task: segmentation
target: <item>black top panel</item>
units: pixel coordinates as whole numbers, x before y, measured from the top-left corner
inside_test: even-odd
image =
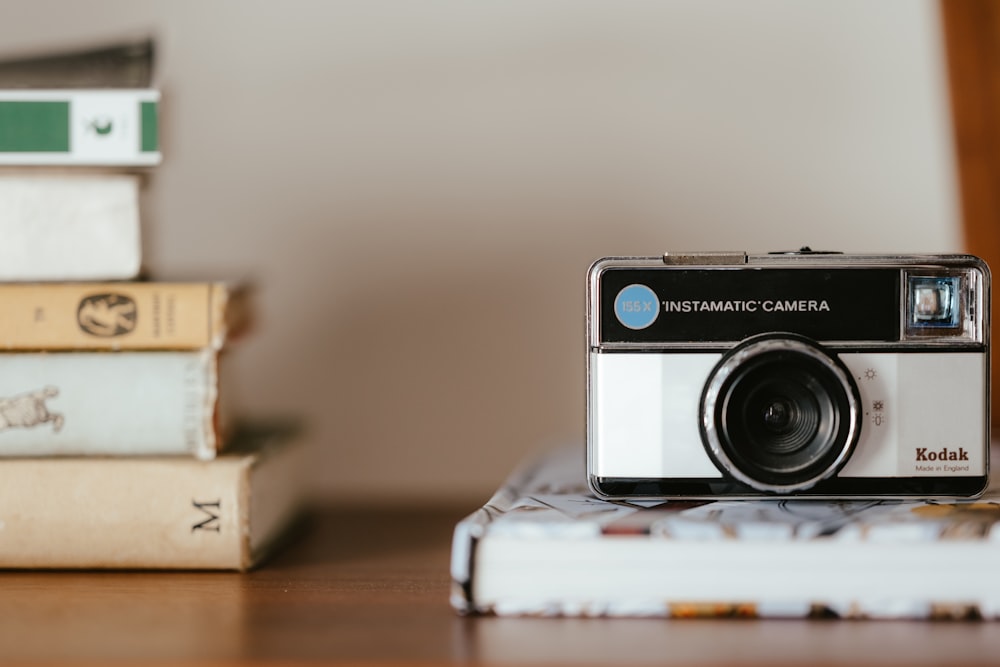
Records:
[[[622,267],[605,269],[600,276],[598,313],[599,337],[601,343],[710,342],[738,341],[753,335],[777,331],[797,333],[819,341],[898,341],[900,337],[900,291],[901,271],[897,268],[735,268],[703,269]]]

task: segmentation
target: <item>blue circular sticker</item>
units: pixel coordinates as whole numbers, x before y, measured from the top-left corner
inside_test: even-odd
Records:
[[[649,287],[639,284],[632,284],[622,289],[618,294],[615,300],[614,307],[615,314],[620,323],[626,327],[634,330],[643,329],[653,324],[658,315],[659,307],[657,296]]]

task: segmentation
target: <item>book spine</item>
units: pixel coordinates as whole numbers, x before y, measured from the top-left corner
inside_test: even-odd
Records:
[[[209,349],[197,352],[41,353],[0,354],[0,456],[192,454],[203,459],[214,458],[219,442],[215,421],[218,398],[218,355]]]
[[[0,174],[0,277],[0,281],[117,280],[135,279],[141,268],[141,233],[139,205],[140,175],[111,173],[95,174],[85,172],[72,174]]]
[[[0,90],[0,164],[25,165],[153,166],[160,162],[158,117],[159,91],[146,89],[86,90],[20,90]]]
[[[251,564],[248,537],[248,470],[251,463],[247,457],[228,457],[209,463],[186,459],[84,459],[62,458],[8,460],[0,464],[0,516],[3,522],[0,532],[0,568],[162,568],[245,569]]]
[[[243,307],[240,296],[222,283],[194,283],[121,282],[101,283],[0,284],[0,303],[4,303],[4,317],[0,319],[0,350],[177,350],[209,348],[220,349],[224,344]]]

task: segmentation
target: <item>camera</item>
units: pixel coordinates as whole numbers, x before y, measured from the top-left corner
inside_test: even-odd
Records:
[[[774,496],[842,498],[968,497],[982,493],[988,482],[990,272],[984,261],[971,255],[871,255],[802,251],[772,253],[668,253],[660,257],[607,257],[590,266],[587,283],[587,470],[591,491],[603,498],[728,498]]]

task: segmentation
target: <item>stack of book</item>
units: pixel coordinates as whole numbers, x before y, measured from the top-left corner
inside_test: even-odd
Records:
[[[0,510],[0,567],[249,568],[265,553],[288,524],[296,509],[298,448],[286,442],[288,434],[242,431],[228,415],[220,373],[232,341],[246,329],[251,311],[247,289],[223,282],[166,282],[142,279],[140,193],[150,167],[159,164],[159,92],[150,86],[151,41],[80,53],[0,65],[0,226],[5,242],[0,245]],[[20,87],[24,71],[45,81],[47,88]]]

